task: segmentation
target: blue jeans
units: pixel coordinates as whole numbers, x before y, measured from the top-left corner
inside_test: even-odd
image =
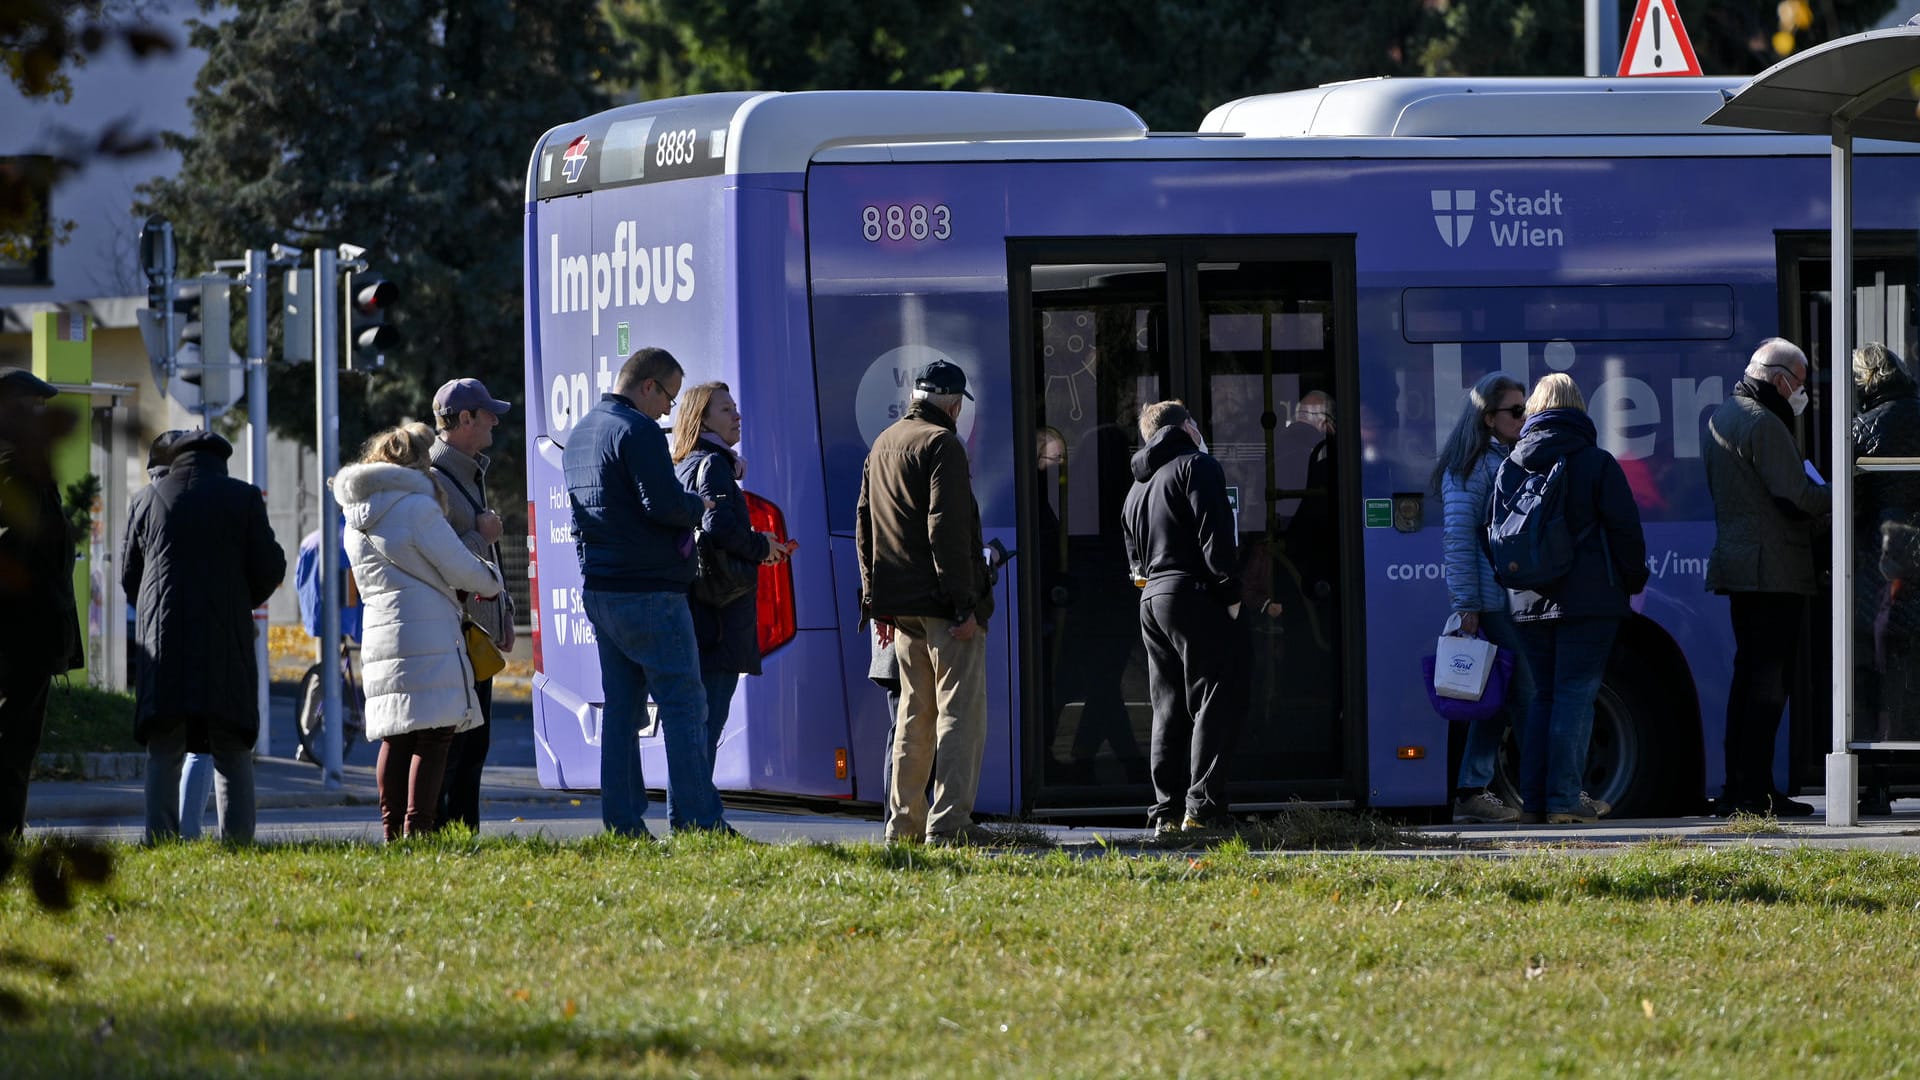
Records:
[[[717,750],[729,713],[731,702],[741,677],[738,672],[705,672],[702,678],[707,703],[706,724],[706,744],[710,763],[717,763]]]
[[[214,762],[211,754],[187,753],[179,785],[179,834],[184,839],[197,839],[202,835],[204,817],[214,778]]]
[[[1594,703],[1621,620],[1613,617],[1578,617],[1520,623],[1519,628],[1535,682],[1535,693],[1520,740],[1521,762],[1520,792],[1528,810],[1556,813],[1578,811],[1592,726]]]
[[[215,727],[209,733],[212,761],[217,774],[215,785],[216,806],[223,840],[233,843],[252,843],[255,834],[256,808],[253,750],[250,741]],[[180,836],[181,771],[186,755],[187,733],[183,724],[166,733],[148,737],[147,747],[149,756],[145,784],[146,818],[145,839],[149,843]],[[204,795],[199,810],[204,814]]]
[[[1470,723],[1457,780],[1458,790],[1485,789],[1493,779],[1499,749],[1505,730],[1510,725],[1517,735],[1524,731],[1534,692],[1534,684],[1530,665],[1517,624],[1507,610],[1491,610],[1478,613],[1481,631],[1485,638],[1514,657],[1514,664],[1507,690],[1506,704],[1501,713]]]
[[[685,594],[670,592],[621,593],[587,590],[583,597],[585,610],[594,628],[601,665],[604,696],[601,738],[602,822],[610,833],[637,836],[648,834],[643,820],[647,802],[638,741],[649,693],[656,704],[668,762],[667,803],[672,828],[718,828],[723,824],[706,735],[707,708],[691,615]]]

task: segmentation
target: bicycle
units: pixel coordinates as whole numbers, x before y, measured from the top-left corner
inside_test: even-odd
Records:
[[[295,760],[318,764],[322,762],[317,741],[324,720],[323,665],[317,661],[302,675],[296,726],[299,744]],[[343,635],[340,644],[340,672],[344,690],[341,709],[342,729],[341,760],[344,765],[355,747],[365,739],[365,694],[355,670],[352,642]]]

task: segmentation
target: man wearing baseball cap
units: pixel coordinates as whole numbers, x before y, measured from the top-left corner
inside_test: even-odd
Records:
[[[42,734],[51,679],[84,663],[72,578],[76,549],[64,515],[50,460],[50,444],[72,427],[72,415],[46,406],[59,391],[23,368],[0,368],[0,612],[7,613],[0,621],[0,843],[18,837],[24,830],[28,780]]]
[[[488,503],[484,482],[490,459],[483,451],[492,444],[496,425],[511,409],[510,403],[494,398],[480,380],[460,377],[443,384],[435,394],[433,405],[437,437],[431,452],[431,472],[442,493],[449,523],[473,555],[502,566],[497,542],[504,531],[501,517]],[[480,780],[490,745],[492,679],[474,684],[484,720],[480,726],[456,734],[449,749],[438,824],[460,821],[478,831]],[[513,648],[515,635],[513,602],[505,589],[497,597],[465,597],[465,612],[505,653]]]
[[[985,742],[985,632],[994,604],[977,503],[971,488],[969,461],[955,425],[970,394],[964,370],[947,360],[936,360],[917,371],[911,403],[905,415],[879,435],[866,458],[855,523],[863,616],[875,619],[897,655],[902,692],[893,741],[886,835],[890,842],[964,843],[978,835],[971,818]],[[931,808],[925,790],[930,773],[934,782]]]

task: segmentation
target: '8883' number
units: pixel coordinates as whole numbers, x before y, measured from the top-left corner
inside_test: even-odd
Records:
[[[869,205],[862,208],[862,235],[867,242],[876,243],[884,239],[897,242],[910,239],[917,242],[929,240],[942,241],[949,239],[952,233],[950,208],[943,204],[929,206],[920,204],[905,205],[893,204],[884,206]]]

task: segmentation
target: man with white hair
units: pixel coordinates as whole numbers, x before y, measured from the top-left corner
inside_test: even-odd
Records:
[[[1796,817],[1811,815],[1812,807],[1783,795],[1774,785],[1773,752],[1809,598],[1817,592],[1812,533],[1827,522],[1831,507],[1830,489],[1812,479],[1795,440],[1794,421],[1807,407],[1808,362],[1799,347],[1776,337],[1760,343],[1729,399],[1709,418],[1704,458],[1718,531],[1706,574],[1706,589],[1729,596],[1736,650],[1726,713],[1724,790],[1715,810],[1723,816],[1738,811]]]

